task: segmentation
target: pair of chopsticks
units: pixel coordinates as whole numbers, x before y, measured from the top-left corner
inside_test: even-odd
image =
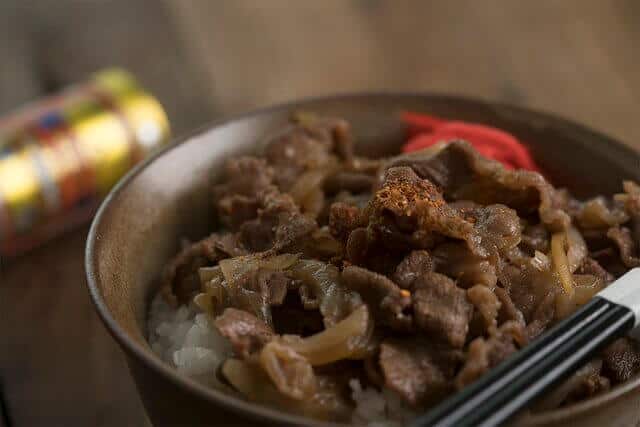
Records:
[[[565,379],[611,341],[624,335],[640,324],[640,267],[630,271],[600,292],[585,305],[478,380],[413,422],[414,427],[434,427],[497,426],[502,424],[546,390]]]

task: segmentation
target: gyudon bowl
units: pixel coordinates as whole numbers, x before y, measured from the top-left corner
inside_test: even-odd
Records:
[[[293,112],[308,111],[321,116],[342,118],[351,124],[356,152],[370,158],[397,154],[406,139],[406,131],[398,117],[403,110],[425,112],[439,116],[486,124],[506,130],[525,142],[547,178],[557,187],[566,187],[578,198],[619,193],[622,180],[640,180],[639,155],[612,139],[561,119],[517,108],[452,97],[421,95],[373,95],[345,96],[297,102],[253,113],[218,124],[166,149],[134,170],[111,193],[97,215],[88,238],[86,266],[91,295],[100,315],[111,333],[125,351],[130,369],[153,425],[245,425],[249,423],[279,425],[328,425],[319,421],[249,402],[227,388],[217,389],[180,373],[155,353],[149,343],[149,311],[161,285],[160,276],[185,239],[196,241],[210,234],[214,228],[216,214],[213,207],[211,185],[221,180],[226,161],[243,155],[260,153],[266,139],[286,126]],[[526,414],[514,422],[524,425],[609,425],[613,420],[620,425],[635,425],[640,418],[638,391],[640,387],[640,379],[634,377],[590,398],[561,408]]]

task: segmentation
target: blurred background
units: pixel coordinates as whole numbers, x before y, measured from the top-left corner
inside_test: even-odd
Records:
[[[54,92],[102,68],[116,66],[130,70],[165,107],[176,137],[223,116],[300,97],[364,90],[431,91],[479,97],[552,112],[579,121],[639,148],[638,104],[640,100],[640,3],[634,0],[592,1],[437,1],[329,0],[312,2],[243,0],[227,1],[187,0],[0,0],[0,116],[25,103]],[[103,426],[144,425],[145,417],[122,357],[92,310],[84,285],[83,254],[86,226],[22,257],[3,262],[0,278],[0,381],[2,396],[0,426]]]

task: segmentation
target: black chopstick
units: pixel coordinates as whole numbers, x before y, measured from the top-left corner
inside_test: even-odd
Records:
[[[561,322],[478,380],[416,420],[412,425],[416,427],[437,427],[494,426],[501,425],[544,391],[565,379],[599,350],[615,339],[624,335],[637,325],[640,309],[640,268],[629,272],[601,292],[572,315]]]

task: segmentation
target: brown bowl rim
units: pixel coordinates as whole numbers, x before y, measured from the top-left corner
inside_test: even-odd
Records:
[[[198,136],[237,121],[281,110],[285,111],[320,102],[333,102],[350,99],[371,98],[414,98],[482,106],[491,108],[498,114],[514,114],[527,115],[529,119],[535,119],[574,134],[580,134],[587,139],[597,139],[608,145],[608,149],[619,151],[621,155],[638,156],[638,152],[614,138],[574,121],[554,114],[500,102],[492,101],[480,98],[434,92],[408,91],[386,91],[368,92],[364,91],[301,98],[241,113],[223,116],[200,127],[194,131],[178,137],[171,143],[137,165],[122,178],[107,195],[101,204],[92,222],[87,238],[85,253],[85,270],[90,297],[105,327],[126,353],[154,371],[168,379],[176,386],[186,391],[194,393],[202,399],[221,405],[237,413],[257,420],[266,417],[293,425],[322,426],[336,426],[345,424],[321,422],[302,416],[294,415],[227,395],[220,391],[203,385],[179,373],[133,340],[121,328],[110,312],[97,285],[101,281],[96,272],[95,261],[98,229],[102,220],[108,213],[117,197],[128,185],[131,181],[159,157],[166,155],[174,149]],[[524,419],[525,425],[537,425],[560,420],[599,408],[609,402],[640,388],[640,375],[603,394],[571,406],[528,416]]]

